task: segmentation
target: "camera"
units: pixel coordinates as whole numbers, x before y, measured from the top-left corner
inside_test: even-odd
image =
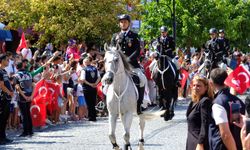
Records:
[[[235,122],[240,123],[240,111],[241,105],[237,103],[231,103],[230,106],[230,121],[231,123]]]
[[[247,118],[245,122],[246,126],[246,134],[247,136],[250,132],[250,118]]]

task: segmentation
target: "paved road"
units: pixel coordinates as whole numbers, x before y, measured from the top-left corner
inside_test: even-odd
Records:
[[[65,150],[108,150],[112,149],[112,147],[107,136],[108,132],[108,122],[107,118],[99,118],[97,122],[90,122],[86,121],[78,122],[73,122],[56,126],[51,126],[41,132],[35,132],[34,136],[30,138],[21,138],[17,137],[17,133],[11,133],[11,135],[15,141],[12,145],[1,146],[0,149],[14,149],[37,150],[43,149],[50,150],[58,150],[56,149]],[[175,116],[173,120],[165,122],[162,118],[151,120],[146,122],[145,135],[145,150],[185,150],[185,145],[187,130],[187,126],[185,116],[188,101],[182,101],[177,104]],[[138,135],[139,135],[138,128],[138,120],[139,119],[135,118],[131,130],[131,141],[133,149],[137,149]],[[118,144],[123,145],[123,137],[122,139],[123,132],[122,127],[120,119],[117,128],[117,140]]]

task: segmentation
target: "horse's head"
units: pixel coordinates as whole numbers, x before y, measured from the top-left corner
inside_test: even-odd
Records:
[[[109,47],[106,43],[104,47],[106,52],[105,53],[104,61],[105,61],[105,79],[104,79],[107,84],[112,84],[112,83],[114,79],[115,75],[125,72],[125,70],[130,70],[129,64],[128,63],[125,58],[125,56],[121,53],[120,48],[119,46],[115,47]]]

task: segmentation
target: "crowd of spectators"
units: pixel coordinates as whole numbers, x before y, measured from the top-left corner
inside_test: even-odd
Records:
[[[83,120],[96,121],[96,116],[95,105],[100,101],[105,101],[102,99],[96,97],[98,97],[96,92],[87,92],[83,85],[96,89],[101,77],[105,74],[104,65],[104,52],[100,51],[93,47],[88,48],[82,44],[77,44],[76,40],[73,39],[69,40],[67,45],[62,45],[59,49],[55,49],[51,43],[48,43],[44,49],[36,49],[31,45],[27,39],[27,48],[23,48],[20,54],[14,54],[6,51],[6,54],[9,60],[8,65],[5,69],[10,79],[10,81],[14,90],[14,95],[11,99],[10,106],[10,114],[7,125],[7,129],[14,129],[19,130],[25,126],[20,124],[24,121],[23,113],[20,113],[20,92],[16,85],[16,75],[18,71],[23,70],[27,71],[32,77],[32,81],[34,85],[42,79],[48,80],[60,86],[60,93],[58,99],[58,105],[59,109],[47,114],[47,124],[56,124],[66,120],[74,120],[72,121]],[[191,97],[191,83],[198,70],[199,66],[203,63],[203,49],[193,51],[184,51],[181,49],[177,49],[176,56],[175,58],[178,62],[179,68],[189,72],[189,76],[185,85],[184,89],[179,88],[179,99],[189,97]],[[149,66],[153,59],[152,52],[147,49],[142,50],[140,62],[148,80],[147,85],[145,90],[148,94],[152,104],[156,104],[157,97],[155,84],[151,77]],[[248,70],[250,70],[250,54],[245,54],[237,50],[235,50],[230,56],[228,63],[230,70],[234,70],[237,66],[242,65]],[[86,79],[86,73],[83,68],[87,68],[85,67],[90,66],[97,69],[97,80],[93,83],[89,83]],[[32,97],[27,96],[22,96],[28,101],[32,101]]]

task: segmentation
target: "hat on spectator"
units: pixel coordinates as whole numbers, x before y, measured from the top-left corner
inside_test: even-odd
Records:
[[[72,39],[71,38],[68,42],[68,45],[71,46],[75,44],[76,44],[76,40]]]

